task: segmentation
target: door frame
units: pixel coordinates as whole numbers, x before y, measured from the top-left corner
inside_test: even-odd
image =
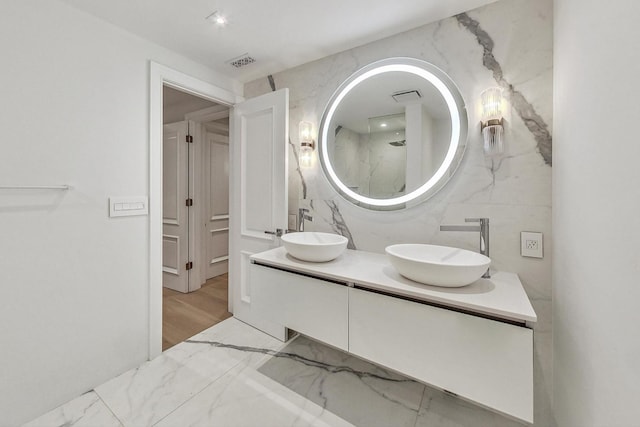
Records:
[[[202,200],[206,200],[205,184],[205,173],[207,159],[205,155],[204,142],[208,132],[212,132],[213,126],[208,123],[226,117],[231,119],[231,107],[224,105],[216,105],[212,107],[207,107],[184,115],[185,120],[196,122],[200,140],[203,143],[195,145],[195,157],[202,160],[197,168],[199,172],[195,177],[195,188],[200,190],[194,196]],[[196,229],[195,238],[196,250],[195,254],[207,254],[207,248],[205,235],[210,234],[206,226],[204,231]],[[209,262],[209,258],[203,258],[198,261],[199,268],[194,269],[197,273],[201,282],[206,281]],[[208,215],[205,215],[205,208],[200,205],[200,209],[196,209],[196,223],[202,225],[204,221],[208,221]],[[226,131],[228,135],[231,131],[230,125]],[[229,311],[231,311],[231,300],[229,300]],[[232,142],[229,136],[229,144]]]
[[[224,105],[218,105],[191,112],[185,115],[185,120],[196,122],[196,128],[199,134],[200,141],[204,142],[208,131],[208,122],[226,117],[230,117],[231,107]],[[193,196],[201,200],[206,200],[204,171],[206,159],[204,155],[204,144],[196,144],[195,149],[195,159],[201,159],[199,167],[199,173],[194,176],[195,180],[195,188],[199,189],[198,193]],[[195,229],[195,243],[196,247],[195,254],[207,254],[205,234],[201,230]],[[194,269],[197,273],[199,279],[202,284],[206,281],[207,269],[209,262],[208,258],[203,257],[200,259],[194,259],[194,263],[197,261],[200,268]],[[207,218],[205,214],[205,209],[201,204],[195,213],[198,226],[202,225]],[[199,289],[201,284],[197,284],[193,288],[190,284],[190,289]],[[231,313],[231,301],[229,301],[229,310]],[[226,130],[229,134],[230,129]]]
[[[232,108],[235,104],[244,100],[244,98],[230,91],[168,67],[149,60],[149,202],[149,244],[148,248],[149,258],[149,280],[148,284],[149,298],[149,327],[148,360],[153,359],[162,353],[162,177],[163,97],[162,89],[164,85],[195,95]]]

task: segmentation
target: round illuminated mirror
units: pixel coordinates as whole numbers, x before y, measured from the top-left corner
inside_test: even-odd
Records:
[[[451,177],[460,163],[466,146],[467,130],[467,117],[463,99],[453,81],[440,69],[429,63],[414,58],[390,58],[370,64],[350,76],[333,95],[324,112],[320,126],[319,145],[320,162],[329,181],[340,194],[348,200],[365,208],[381,210],[402,209],[423,201],[435,194]]]

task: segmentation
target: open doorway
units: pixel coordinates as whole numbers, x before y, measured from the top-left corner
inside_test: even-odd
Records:
[[[230,160],[229,171],[230,179],[229,192],[230,196],[229,227],[230,231],[229,288],[229,312],[238,319],[282,340],[285,336],[285,327],[264,320],[251,305],[249,281],[250,255],[270,249],[277,244],[276,238],[264,232],[287,228],[287,206],[288,188],[287,169],[289,101],[287,88],[245,100],[235,92],[241,92],[240,85],[232,85],[232,91],[204,81],[151,61],[149,69],[150,84],[149,99],[149,311],[149,359],[153,359],[162,353],[162,349],[163,201],[162,175],[163,163],[163,114],[162,109],[163,85],[182,91],[230,108]],[[197,274],[198,270],[194,261],[194,269],[190,272]],[[270,215],[262,215],[258,212],[270,212]]]
[[[229,190],[229,107],[193,95],[165,85],[163,89],[163,149],[162,170],[163,180],[162,281],[163,285],[162,306],[162,351],[169,348],[231,316],[228,310]]]

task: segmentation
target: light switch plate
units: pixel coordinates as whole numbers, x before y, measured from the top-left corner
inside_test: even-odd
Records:
[[[524,230],[521,234],[521,256],[526,257],[543,258],[543,234],[540,232],[525,232]]]
[[[145,196],[138,196],[136,197],[109,197],[109,216],[114,217],[148,215],[148,198]]]

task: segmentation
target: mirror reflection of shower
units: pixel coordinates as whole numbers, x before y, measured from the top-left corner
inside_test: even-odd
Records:
[[[406,166],[407,162],[406,141],[406,121],[404,113],[394,114],[368,118],[369,136],[368,150],[369,172],[367,183],[368,187],[363,189],[367,196],[375,198],[386,198],[399,196],[404,194],[406,187]]]
[[[385,99],[391,100],[392,110],[389,114],[375,115],[359,121],[353,120],[344,122],[336,127],[332,161],[338,177],[353,191],[365,196],[377,199],[386,199],[401,196],[416,189],[434,173],[437,166],[442,160],[450,127],[448,119],[439,117],[440,111],[423,104],[425,98],[419,89],[394,92]],[[362,115],[367,109],[365,104],[360,104]],[[433,104],[433,96],[429,95],[429,101]]]
[[[406,146],[406,139],[404,139],[400,141],[394,141],[388,143],[391,145],[397,147],[402,147]]]
[[[401,113],[368,118],[366,129],[350,129],[344,125],[336,128],[333,159],[337,173],[351,189],[369,197],[380,198],[393,197],[404,194],[406,187],[406,158],[405,113]]]

